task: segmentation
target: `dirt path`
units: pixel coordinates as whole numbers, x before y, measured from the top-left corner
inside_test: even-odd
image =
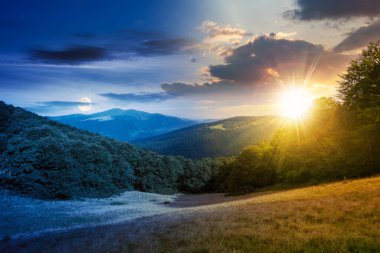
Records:
[[[380,177],[351,181],[346,181],[285,191],[257,193],[238,197],[225,197],[221,194],[180,195],[165,204],[158,203],[171,211],[155,215],[146,216],[127,221],[106,225],[74,229],[67,231],[54,232],[27,238],[20,238],[16,240],[4,238],[0,245],[0,252],[136,252],[158,252],[162,245],[166,246],[168,250],[162,252],[172,252],[173,247],[194,247],[201,244],[206,248],[213,247],[218,250],[224,247],[221,243],[229,243],[232,235],[236,236],[236,248],[241,246],[241,238],[248,238],[244,231],[249,231],[258,238],[263,237],[259,245],[270,247],[268,239],[276,235],[280,246],[289,241],[288,235],[297,232],[299,236],[300,248],[308,244],[309,230],[329,243],[332,235],[336,236],[337,245],[333,247],[339,247],[339,240],[349,246],[349,242],[353,240],[344,231],[353,227],[352,235],[360,236],[374,244],[367,247],[377,247],[377,243],[370,241],[378,235],[378,230],[366,228],[366,232],[361,233],[360,229],[369,224],[376,226],[378,214]],[[285,233],[275,233],[280,226],[284,229]],[[207,243],[214,237],[214,242]],[[228,240],[217,239],[228,237]],[[360,240],[358,244],[363,245]]]
[[[238,203],[240,200],[250,198],[250,196],[238,197],[224,197],[224,194],[201,194],[197,195],[179,195],[172,201],[168,203],[158,203],[158,205],[163,205],[172,209],[163,214],[153,215],[122,222],[112,224],[89,227],[70,229],[63,231],[49,232],[34,236],[28,236],[20,237],[15,240],[5,236],[0,243],[0,252],[83,252],[117,252],[126,247],[133,245],[136,240],[142,238],[136,238],[136,234],[141,230],[149,232],[153,227],[155,231],[160,230],[160,227],[164,229],[171,224],[179,221],[185,217],[189,218],[193,215],[199,215],[199,212],[209,212],[221,205],[228,203]]]

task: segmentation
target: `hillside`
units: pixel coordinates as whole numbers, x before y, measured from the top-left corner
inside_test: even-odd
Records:
[[[134,139],[145,138],[161,134],[181,128],[196,124],[199,122],[159,114],[153,114],[141,111],[133,110],[112,109],[107,111],[91,114],[76,114],[54,117],[50,117],[50,119],[81,129],[96,133],[122,141],[129,141]]]
[[[0,102],[0,185],[16,192],[40,198],[50,198],[66,199],[80,197],[103,197],[134,189],[142,191],[161,193],[171,193],[183,190],[188,191],[199,191],[204,187],[210,178],[214,176],[214,162],[210,160],[202,161],[193,161],[179,157],[173,157],[158,155],[152,152],[141,150],[131,145],[71,127],[39,116],[21,109]]]
[[[143,148],[156,151],[162,154],[181,155],[190,158],[218,157],[236,155],[245,147],[249,145],[253,145],[265,139],[270,138],[276,128],[280,127],[282,122],[281,119],[275,116],[258,116],[254,117],[235,117],[210,123],[200,124],[177,130],[161,135],[141,140],[134,141],[135,144]]]
[[[43,251],[54,252],[70,251],[88,252],[227,252],[355,252],[380,252],[380,232],[379,228],[380,214],[380,177],[344,181],[316,186],[283,191],[254,193],[243,197],[224,197],[214,194],[192,195],[179,196],[171,205],[172,209],[171,213],[151,216],[117,224],[86,228],[0,243],[0,248],[5,252],[39,252]]]

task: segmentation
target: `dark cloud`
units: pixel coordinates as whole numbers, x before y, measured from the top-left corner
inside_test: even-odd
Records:
[[[295,19],[308,21],[311,20],[334,19],[345,19],[355,17],[376,17],[380,15],[380,0],[314,0],[296,0],[298,7],[297,9],[287,11],[284,14],[285,17]]]
[[[172,96],[233,94],[264,93],[279,89],[282,85],[286,85],[295,81],[301,84],[306,78],[310,83],[317,82],[324,82],[331,85],[341,71],[343,71],[350,59],[346,56],[342,54],[325,50],[322,46],[313,44],[302,40],[294,40],[280,39],[273,35],[269,36],[264,35],[256,38],[253,41],[246,44],[233,50],[231,55],[225,58],[225,64],[209,66],[209,72],[212,78],[220,80],[202,84],[172,83],[164,83],[160,86],[165,92]]]
[[[213,65],[209,67],[209,71],[212,76],[220,79],[238,82],[244,82],[253,85],[267,85],[267,83],[272,83],[277,79],[282,79],[283,81],[296,80],[302,80],[308,77],[313,69],[315,74],[331,69],[338,71],[333,75],[339,74],[338,70],[349,60],[344,55],[334,54],[325,50],[322,46],[299,40],[278,39],[273,36],[264,36],[256,37],[255,40],[234,50],[231,55],[225,58],[225,63],[220,65]],[[332,76],[321,75],[323,79],[329,78]],[[330,59],[331,63],[325,60]]]
[[[103,36],[99,35],[92,42],[103,45],[107,50],[117,57],[117,55],[123,55],[123,57],[146,56],[169,55],[176,54],[184,51],[183,49],[188,47],[195,43],[191,39],[173,35],[171,36],[155,31],[148,31],[132,29],[125,29],[112,34]]]
[[[33,59],[47,61],[52,62],[58,64],[77,64],[85,62],[101,60],[105,59],[107,56],[106,50],[104,48],[92,46],[78,46],[76,47],[72,47],[60,50],[56,50],[40,49],[31,51],[31,56]]]
[[[235,92],[238,85],[228,81],[216,81],[218,82],[213,82],[201,84],[191,84],[178,82],[174,83],[165,83],[161,84],[161,88],[169,95],[173,97],[182,96],[202,95],[215,94],[222,94],[230,92]]]
[[[111,59],[128,59],[141,56],[148,57],[166,55],[170,55],[187,52],[185,49],[189,47],[195,43],[191,39],[172,36],[172,37],[161,34],[157,32],[142,31],[136,30],[124,30],[114,34],[103,36],[87,32],[75,33],[72,37],[83,40],[91,41],[92,45],[81,46],[72,46],[60,50],[40,49],[29,50],[30,58],[34,60],[40,60],[57,64],[79,64],[87,62]]]
[[[108,93],[98,94],[101,95],[101,96],[122,101],[129,103],[136,102],[140,103],[149,102],[157,102],[166,100],[172,97],[168,94],[163,92],[160,93],[126,93],[122,94],[116,93]]]
[[[156,39],[145,41],[141,43],[134,48],[134,53],[133,51],[131,52],[142,56],[165,55],[169,55],[178,53],[182,51],[187,47],[188,47],[194,43],[190,40],[185,38],[163,38],[159,39]]]
[[[352,50],[360,48],[366,46],[369,42],[373,41],[378,40],[380,39],[380,19],[370,24],[371,25],[361,27],[355,31],[349,34],[347,38],[346,38],[334,48],[334,51],[339,52],[349,51]]]

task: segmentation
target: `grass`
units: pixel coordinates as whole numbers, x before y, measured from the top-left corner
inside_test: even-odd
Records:
[[[380,252],[380,177],[341,182],[278,192],[263,194],[252,194],[243,200],[222,204],[208,209],[181,215],[172,219],[168,219],[153,226],[140,230],[135,231],[137,240],[125,244],[121,250],[125,252],[214,252],[348,252]]]
[[[380,177],[340,182],[289,190],[255,193],[249,195],[231,198],[223,203],[185,208],[178,207],[171,213],[142,218],[128,222],[63,232],[16,240],[9,238],[0,243],[0,252],[142,252],[146,253],[175,252],[204,253],[219,252],[223,253],[288,252],[380,252]],[[201,196],[188,196],[192,203],[202,202],[205,198],[210,200],[214,195],[203,195]],[[115,205],[123,204],[116,201]]]

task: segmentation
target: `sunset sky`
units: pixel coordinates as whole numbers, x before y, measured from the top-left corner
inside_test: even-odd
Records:
[[[28,109],[42,115],[58,115],[82,112],[77,106],[83,106],[83,98],[90,98],[93,104],[89,113],[115,108],[134,109],[196,119],[207,118],[223,118],[240,115],[259,115],[276,113],[276,104],[284,90],[294,86],[307,88],[313,96],[333,96],[339,74],[343,72],[348,63],[369,42],[380,38],[380,0],[204,0],[181,0],[75,1],[8,0],[1,1],[0,16],[0,100]]]

